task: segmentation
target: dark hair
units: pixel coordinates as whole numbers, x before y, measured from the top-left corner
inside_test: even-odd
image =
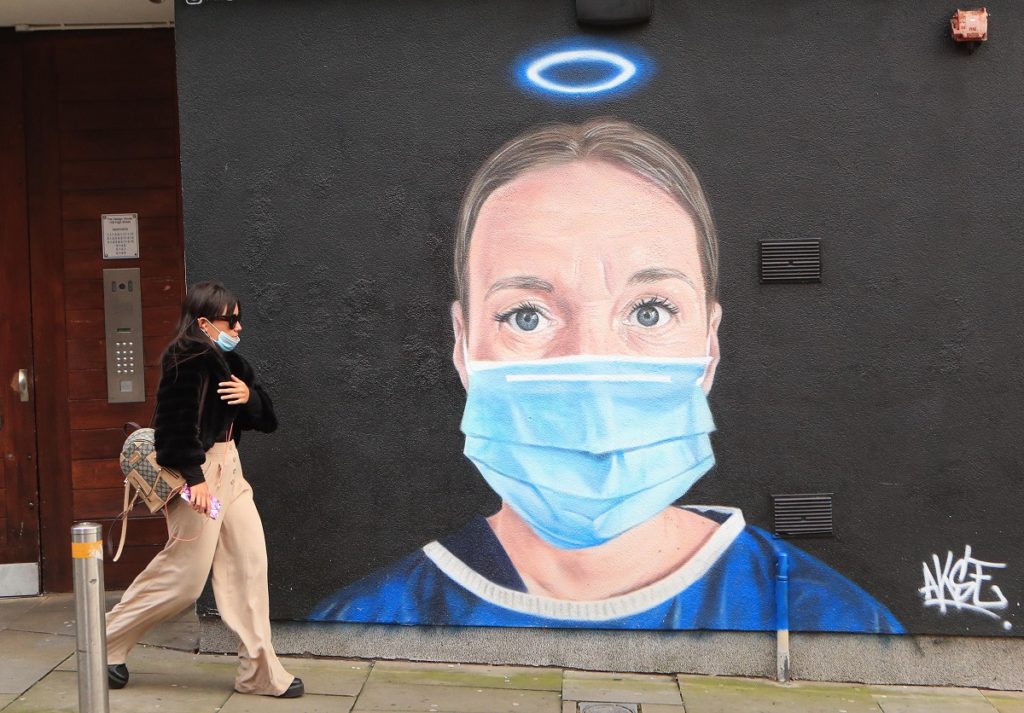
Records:
[[[241,303],[235,295],[221,283],[217,281],[204,281],[191,286],[183,301],[175,335],[162,354],[161,363],[165,370],[176,366],[182,362],[213,349],[212,340],[202,331],[197,321],[201,316],[211,320],[216,317],[233,313],[236,307],[241,311]]]

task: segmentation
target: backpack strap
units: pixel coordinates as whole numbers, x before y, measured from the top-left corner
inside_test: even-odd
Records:
[[[130,499],[129,491],[133,489],[131,484],[126,481],[123,506],[123,511],[114,521],[111,525],[111,531],[118,519],[123,519],[120,541],[115,554],[112,559],[116,563],[121,556],[126,539],[127,526],[130,512],[135,506],[138,496],[137,491]]]
[[[199,406],[197,426],[200,433],[200,439],[201,437],[201,431],[204,407],[209,385],[210,378],[209,374],[204,374],[203,379],[203,384],[201,390],[199,401]]]

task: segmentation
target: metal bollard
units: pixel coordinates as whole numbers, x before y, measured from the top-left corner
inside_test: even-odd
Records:
[[[79,703],[79,713],[109,713],[109,699],[105,626],[105,600],[103,572],[102,526],[96,523],[87,522],[73,525],[71,530],[76,619]]]
[[[790,676],[789,615],[789,586],[788,577],[789,571],[788,554],[783,552],[777,552],[775,591],[776,617],[776,646],[777,654],[776,669],[777,681],[784,683],[788,681]]]

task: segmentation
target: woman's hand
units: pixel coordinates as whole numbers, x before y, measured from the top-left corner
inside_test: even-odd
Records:
[[[190,487],[190,505],[197,513],[209,515],[211,504],[211,497],[208,484],[204,482]]]
[[[228,405],[241,405],[247,403],[249,399],[250,393],[249,387],[240,379],[236,375],[231,375],[231,380],[227,381],[219,382],[218,389],[218,393],[221,399],[225,401]]]

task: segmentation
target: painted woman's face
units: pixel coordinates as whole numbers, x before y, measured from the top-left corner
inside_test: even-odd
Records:
[[[468,354],[472,360],[527,360],[573,355],[617,355],[667,357],[717,356],[718,305],[707,305],[696,228],[688,213],[661,189],[624,169],[599,161],[580,161],[531,171],[494,192],[481,207],[471,240],[468,261],[468,325],[464,325],[458,304],[452,309],[457,338],[468,333]],[[456,345],[456,363],[465,384],[465,368]]]

